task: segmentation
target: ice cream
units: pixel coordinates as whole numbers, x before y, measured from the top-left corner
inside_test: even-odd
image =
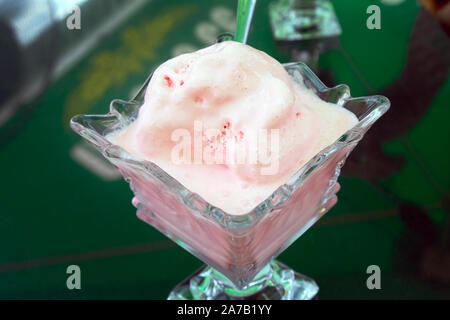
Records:
[[[266,54],[249,46],[229,40],[192,53],[178,56],[162,64],[154,73],[146,91],[145,101],[140,109],[138,118],[130,125],[110,135],[109,139],[135,157],[155,163],[191,191],[201,196],[204,200],[230,214],[241,215],[250,211],[286,181],[317,153],[337,140],[340,136],[357,123],[357,117],[340,106],[325,102],[302,84],[293,81],[280,63]]]

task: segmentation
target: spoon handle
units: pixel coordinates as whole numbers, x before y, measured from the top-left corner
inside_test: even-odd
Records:
[[[238,3],[237,18],[235,38],[235,41],[243,43],[246,43],[252,19],[255,6],[257,0],[239,0]]]

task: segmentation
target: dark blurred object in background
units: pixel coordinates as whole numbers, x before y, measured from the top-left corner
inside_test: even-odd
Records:
[[[12,95],[17,88],[19,83],[20,65],[20,59],[19,57],[20,49],[14,37],[13,32],[9,26],[0,20],[0,34],[2,35],[0,38],[0,76],[1,74],[0,83],[0,106],[5,103],[6,99]]]
[[[20,107],[36,98],[44,90],[51,80],[58,78],[63,74],[89,50],[97,44],[100,39],[113,30],[145,3],[146,0],[127,1],[122,0],[0,0],[0,128],[16,113]],[[75,5],[80,8],[81,16],[81,29],[68,29],[66,19],[74,13],[73,9]],[[15,126],[12,131],[16,131],[20,128]],[[11,132],[6,134],[11,137]]]
[[[34,97],[44,87],[44,83],[48,81],[50,68],[49,62],[52,50],[47,50],[51,47],[52,35],[49,29],[52,21],[47,1],[5,1],[0,1],[0,24],[2,49],[0,63],[0,125],[6,122],[11,116],[19,105]]]
[[[427,10],[429,11],[438,18],[445,30],[448,35],[450,36],[450,0],[422,0],[422,2]]]
[[[396,81],[381,91],[381,94],[387,96],[395,108],[391,108],[384,121],[373,125],[372,134],[367,136],[357,147],[344,168],[344,174],[362,176],[371,181],[383,179],[400,170],[404,165],[404,158],[386,155],[382,150],[382,142],[404,135],[419,122],[429,109],[433,100],[447,79],[450,62],[450,41],[439,25],[438,20],[426,10],[421,9],[418,14],[411,34],[404,69]]]

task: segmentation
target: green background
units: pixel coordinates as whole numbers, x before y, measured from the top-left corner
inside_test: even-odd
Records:
[[[177,43],[187,43],[198,49],[207,45],[196,36],[195,28],[201,22],[211,22],[212,8],[223,7],[235,11],[236,1],[221,0],[175,1],[154,1],[149,3],[111,35],[105,38],[64,76],[52,84],[39,100],[24,108],[37,108],[32,117],[14,137],[0,147],[1,190],[0,195],[0,298],[63,299],[107,299],[112,298],[165,299],[170,289],[200,266],[201,262],[171,242],[156,230],[137,219],[131,203],[132,194],[126,182],[120,179],[109,181],[100,178],[73,159],[70,151],[82,141],[67,125],[70,117],[78,113],[106,113],[111,100],[115,98],[128,99],[136,88],[157,65],[170,58]],[[382,144],[385,154],[404,156],[406,161],[402,169],[380,182],[384,192],[362,178],[342,176],[338,204],[321,220],[280,256],[280,260],[296,270],[314,278],[320,284],[320,299],[359,299],[450,298],[449,286],[430,282],[416,274],[399,248],[403,241],[414,246],[415,240],[410,236],[398,214],[397,205],[393,198],[409,201],[425,207],[433,222],[442,226],[448,214],[440,203],[441,196],[448,195],[450,170],[449,146],[429,142],[433,140],[448,141],[450,133],[447,123],[449,117],[450,83],[447,79],[424,116],[405,134]],[[386,5],[379,1],[340,0],[333,2],[343,30],[340,40],[341,49],[332,49],[320,56],[320,67],[331,71],[337,83],[347,83],[354,96],[370,95],[395,82],[404,66],[410,36],[419,8],[416,1],[407,0],[398,5]],[[289,58],[278,50],[272,38],[267,9],[269,1],[259,0],[248,44],[270,54],[283,63]],[[366,29],[366,6],[376,3],[380,6],[382,14],[382,30]],[[382,274],[382,290],[368,290],[366,286],[366,267],[374,264],[380,266]],[[72,264],[80,265],[82,290],[68,290],[66,286],[66,268]],[[96,89],[84,90],[86,83],[96,85]],[[98,80],[113,79],[106,83]]]

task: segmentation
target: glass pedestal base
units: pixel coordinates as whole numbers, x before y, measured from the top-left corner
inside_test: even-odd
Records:
[[[273,260],[257,274],[254,280],[245,287],[240,289],[233,285],[231,281],[222,274],[211,267],[207,266],[203,267],[174,288],[169,295],[168,300],[311,300],[317,297],[319,289],[315,281],[310,278],[295,272],[284,264]]]

